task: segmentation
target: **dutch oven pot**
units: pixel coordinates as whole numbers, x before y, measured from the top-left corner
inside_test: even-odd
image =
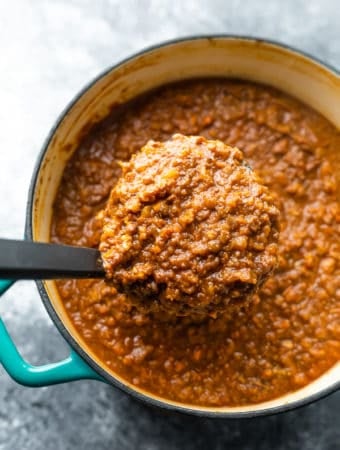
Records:
[[[169,42],[146,50],[110,68],[82,90],[61,115],[50,133],[39,157],[32,179],[28,200],[25,236],[28,240],[49,241],[53,202],[66,164],[75,149],[84,129],[106,116],[113,105],[123,103],[144,92],[166,83],[187,78],[202,77],[228,77],[248,79],[274,86],[310,105],[340,129],[340,76],[338,72],[320,62],[293,49],[268,41],[228,36],[190,38]],[[69,344],[71,349],[69,357],[58,363],[35,367],[23,360],[7,332],[4,325],[0,320],[0,361],[10,376],[25,386],[43,386],[82,379],[93,379],[109,383],[150,404],[169,409],[203,416],[231,418],[249,417],[285,411],[312,402],[339,388],[340,384],[340,362],[312,383],[299,390],[276,399],[259,404],[239,407],[205,407],[188,405],[167,400],[133,386],[104,366],[82,339],[65,313],[54,281],[36,282],[43,302],[54,323]],[[0,281],[1,294],[11,285],[11,281]]]

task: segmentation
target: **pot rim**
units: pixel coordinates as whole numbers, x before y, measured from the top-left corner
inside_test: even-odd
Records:
[[[107,382],[146,404],[177,412],[203,417],[223,419],[229,418],[234,419],[249,418],[277,414],[302,407],[331,394],[340,388],[340,380],[322,390],[290,403],[266,408],[260,410],[240,411],[236,412],[219,410],[214,411],[194,406],[169,403],[165,399],[159,400],[150,395],[138,391],[120,381],[93,360],[73,337],[57,314],[52,304],[42,281],[36,279],[36,284],[43,303],[51,319],[63,337],[68,343],[86,362],[92,368]],[[58,116],[44,141],[35,163],[29,188],[26,212],[25,233],[25,239],[33,241],[33,208],[35,191],[40,169],[49,145],[62,121],[79,99],[101,79],[113,70],[117,69],[126,63],[145,54],[157,49],[186,42],[207,39],[212,39],[249,41],[260,44],[268,44],[295,53],[299,56],[303,56],[321,66],[334,75],[339,76],[340,71],[331,65],[306,52],[275,40],[251,36],[232,34],[204,34],[200,35],[190,35],[174,39],[167,40],[157,44],[149,46],[107,67],[81,88],[75,96],[68,103]]]

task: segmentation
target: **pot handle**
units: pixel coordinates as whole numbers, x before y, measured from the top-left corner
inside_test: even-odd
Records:
[[[57,384],[84,379],[94,379],[100,381],[105,381],[102,377],[91,368],[88,365],[75,351],[71,350],[69,356],[65,359],[56,363],[39,366],[33,366],[26,362],[19,353],[4,324],[0,318],[0,362],[9,375],[16,381],[23,385],[33,387],[39,387]],[[0,280],[0,297],[15,281],[6,280]]]

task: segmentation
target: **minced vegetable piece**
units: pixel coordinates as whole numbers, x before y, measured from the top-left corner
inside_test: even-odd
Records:
[[[104,266],[107,276],[120,291],[126,293],[132,303],[143,310],[165,309],[178,315],[207,314],[214,316],[221,311],[246,305],[262,283],[274,268],[277,261],[278,212],[271,194],[258,177],[245,163],[242,152],[219,141],[197,136],[187,137],[177,133],[173,138],[165,142],[150,141],[126,163],[122,164],[123,174],[112,191],[104,215],[104,224],[100,247]]]

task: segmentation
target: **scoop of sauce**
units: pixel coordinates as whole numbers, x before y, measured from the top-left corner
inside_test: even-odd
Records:
[[[176,133],[170,140],[163,142],[150,141],[126,163],[122,163],[122,175],[112,191],[104,213],[104,223],[100,246],[105,270],[108,278],[119,291],[125,293],[129,301],[143,312],[162,310],[181,316],[196,314],[214,317],[220,312],[243,308],[256,299],[255,292],[272,271],[277,262],[278,219],[279,213],[273,196],[257,175],[246,165],[241,151],[216,140],[208,140],[200,136],[185,136]]]

